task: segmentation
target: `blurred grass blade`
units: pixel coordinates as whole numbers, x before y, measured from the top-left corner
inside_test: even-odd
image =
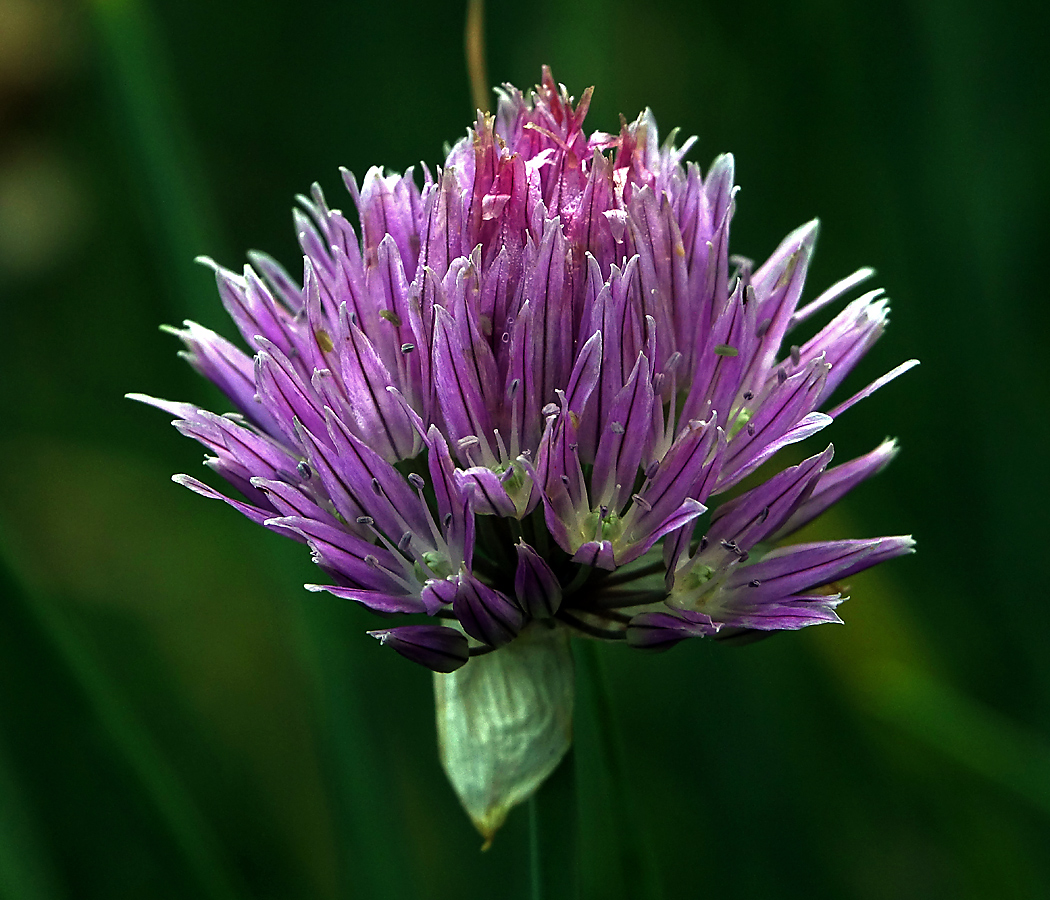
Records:
[[[189,874],[196,882],[201,896],[213,900],[241,900],[248,895],[238,885],[233,871],[224,859],[209,824],[199,812],[180,780],[121,697],[116,685],[104,674],[64,617],[52,604],[40,600],[16,581],[6,558],[6,545],[0,545],[0,580],[7,603],[20,606],[50,644],[54,654],[51,665],[64,668],[79,688],[92,715],[139,785],[183,857]]]
[[[360,671],[353,641],[347,639],[346,629],[332,623],[334,607],[323,607],[301,602],[306,660],[320,696],[323,720],[319,726],[322,740],[324,776],[332,791],[333,814],[338,841],[340,897],[406,897],[414,895],[410,867],[405,865],[403,830],[396,818],[400,806],[392,796],[391,773],[382,766],[364,723],[359,690],[369,682],[367,673]]]
[[[52,875],[53,864],[49,858],[34,815],[5,746],[0,743],[0,897],[22,900],[55,900],[66,895],[59,891]],[[11,595],[6,571],[1,577],[4,583],[2,594],[6,597]]]
[[[206,324],[215,324],[221,309],[209,287],[210,276],[193,262],[199,254],[222,255],[223,246],[217,220],[206,188],[203,170],[185,122],[174,81],[166,67],[164,49],[152,21],[148,6],[139,0],[93,0],[89,5],[119,120],[127,134],[122,142],[137,156],[140,173],[146,184],[147,209],[142,211],[165,275],[164,284],[173,284],[178,318],[188,315]]]
[[[871,708],[880,718],[906,731],[916,739],[938,750],[972,771],[1018,794],[1050,816],[1050,746],[991,709],[964,696],[948,684],[917,669],[897,662],[885,661],[868,668],[862,681]]]

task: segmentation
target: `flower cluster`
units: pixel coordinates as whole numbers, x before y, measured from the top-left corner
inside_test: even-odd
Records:
[[[242,275],[213,264],[221,297],[253,355],[191,321],[177,331],[192,365],[224,391],[239,412],[220,416],[191,405],[134,395],[177,416],[176,427],[208,448],[207,464],[244,498],[230,497],[185,474],[174,479],[206,497],[221,498],[257,523],[306,544],[332,584],[308,585],[384,613],[430,617],[371,633],[403,655],[442,673],[512,641],[534,619],[583,635],[661,649],[690,636],[723,636],[839,621],[840,580],[913,548],[909,536],[782,545],[780,541],[890,462],[897,448],[891,440],[859,458],[831,468],[832,446],[761,481],[746,480],[783,448],[819,433],[846,410],[913,364],[907,363],[830,409],[828,400],[886,326],[887,306],[879,290],[855,298],[810,339],[792,343],[789,334],[873,274],[864,268],[800,306],[818,223],[797,228],[760,267],[727,253],[735,193],[733,157],[719,156],[706,173],[682,161],[692,142],[660,144],[650,111],[613,134],[583,132],[590,91],[576,105],[546,72],[530,98],[508,85],[494,117],[482,114],[435,174],[397,176],[373,167],[361,182],[343,172],[360,219],[360,232],[314,188],[294,216],[305,261],[301,286],[271,257],[255,253]]]

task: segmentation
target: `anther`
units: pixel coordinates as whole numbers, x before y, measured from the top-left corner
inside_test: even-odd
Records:
[[[800,348],[797,344],[790,347],[790,357],[794,366],[798,367],[801,361]]]
[[[782,385],[787,379],[787,375],[786,371],[783,367],[779,367],[777,371],[777,375],[778,385]]]
[[[616,434],[624,434],[625,430],[624,426],[620,422],[612,421],[609,426],[611,431]]]
[[[760,581],[756,579],[749,582],[750,587],[759,587],[761,583]]]
[[[413,536],[411,532],[405,532],[402,536],[397,545],[398,550],[404,553],[407,551],[411,543]]]
[[[380,483],[377,477],[373,477],[371,482],[371,486],[374,492],[378,495],[382,495],[383,491]]]
[[[745,402],[754,399],[754,393],[749,390],[743,394],[743,399]]]
[[[552,402],[547,404],[543,407],[541,411],[542,415],[547,416],[555,415],[558,413],[559,409],[558,405]]]
[[[358,516],[356,519],[357,524],[368,526],[374,525],[374,519],[370,516],[364,515],[366,516]]]
[[[754,436],[756,429],[756,425],[752,422],[747,422],[746,429],[749,436]]]
[[[367,565],[373,568],[379,568],[379,560],[375,555],[369,554],[365,556],[364,560]]]
[[[632,495],[632,500],[639,506],[647,512],[652,511],[652,505],[644,498],[636,493]]]
[[[425,480],[417,473],[412,472],[408,476],[408,482],[417,490],[423,490],[425,486]]]
[[[723,540],[720,545],[728,551],[736,555],[739,559],[742,562],[747,560],[749,556],[748,552],[739,547],[736,541],[730,540]]]
[[[296,464],[296,469],[298,473],[303,480],[309,480],[312,476],[312,469],[306,461],[301,461]]]
[[[453,515],[451,512],[445,514],[442,521],[443,523],[443,527],[447,530],[451,524],[453,520]]]
[[[770,509],[768,506],[763,508],[759,515],[758,519],[758,523],[760,524],[766,521],[770,513]]]
[[[403,343],[400,348],[403,354],[409,354],[415,349],[415,345],[411,343]]]

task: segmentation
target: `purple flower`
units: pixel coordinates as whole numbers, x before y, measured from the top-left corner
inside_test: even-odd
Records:
[[[481,116],[435,173],[395,175],[371,168],[361,183],[343,171],[360,223],[359,231],[314,188],[295,217],[304,259],[302,286],[271,258],[256,253],[241,275],[212,263],[222,301],[251,352],[192,322],[177,331],[191,365],[224,390],[237,412],[219,416],[192,405],[133,395],[174,415],[176,427],[208,448],[207,464],[235,489],[231,497],[184,474],[174,480],[205,496],[222,499],[259,524],[308,545],[328,584],[312,586],[386,614],[415,615],[411,623],[371,632],[386,646],[439,672],[450,672],[474,657],[509,644],[533,621],[569,633],[662,649],[690,636],[722,636],[837,622],[844,578],[913,549],[909,536],[790,544],[780,541],[891,461],[897,447],[889,440],[865,456],[833,467],[831,446],[757,483],[744,480],[785,447],[816,435],[852,405],[916,363],[911,360],[843,402],[834,398],[842,382],[887,325],[887,305],[879,290],[859,296],[812,337],[794,337],[808,319],[873,275],[864,268],[803,305],[801,299],[818,223],[802,225],[760,267],[728,253],[735,193],[733,157],[720,155],[706,172],[683,160],[693,141],[660,143],[650,111],[613,134],[583,132],[590,89],[576,106],[546,70],[531,98],[507,86],[495,117]]]

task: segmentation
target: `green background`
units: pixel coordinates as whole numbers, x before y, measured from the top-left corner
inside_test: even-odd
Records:
[[[233,336],[199,253],[237,269],[247,248],[264,249],[296,268],[291,201],[318,179],[336,207],[351,208],[336,167],[434,165],[472,118],[459,4],[0,0],[0,898],[527,898],[528,816],[516,812],[486,854],[441,774],[434,741],[430,677],[362,634],[380,620],[300,584],[316,577],[305,551],[170,483],[172,471],[200,474],[200,451],[152,411],[122,399],[131,390],[224,408],[156,326],[191,317]],[[912,355],[924,365],[850,412],[830,430],[842,460],[898,435],[904,450],[892,467],[820,521],[817,535],[854,536],[915,532],[920,553],[853,579],[844,628],[818,628],[738,649],[696,640],[658,657],[605,646],[600,655],[623,744],[622,774],[601,754],[592,692],[581,690],[576,750],[585,897],[1030,898],[1050,896],[1050,650],[1047,637],[1048,319],[1046,260],[1050,182],[1045,11],[966,0],[871,3],[507,2],[487,9],[489,81],[533,85],[545,61],[574,94],[596,84],[589,127],[608,129],[650,104],[663,128],[700,136],[692,159],[734,151],[740,185],[732,251],[762,259],[792,227],[818,214],[824,225],[807,295],[867,263],[893,299],[893,324],[851,381],[855,388]]]

